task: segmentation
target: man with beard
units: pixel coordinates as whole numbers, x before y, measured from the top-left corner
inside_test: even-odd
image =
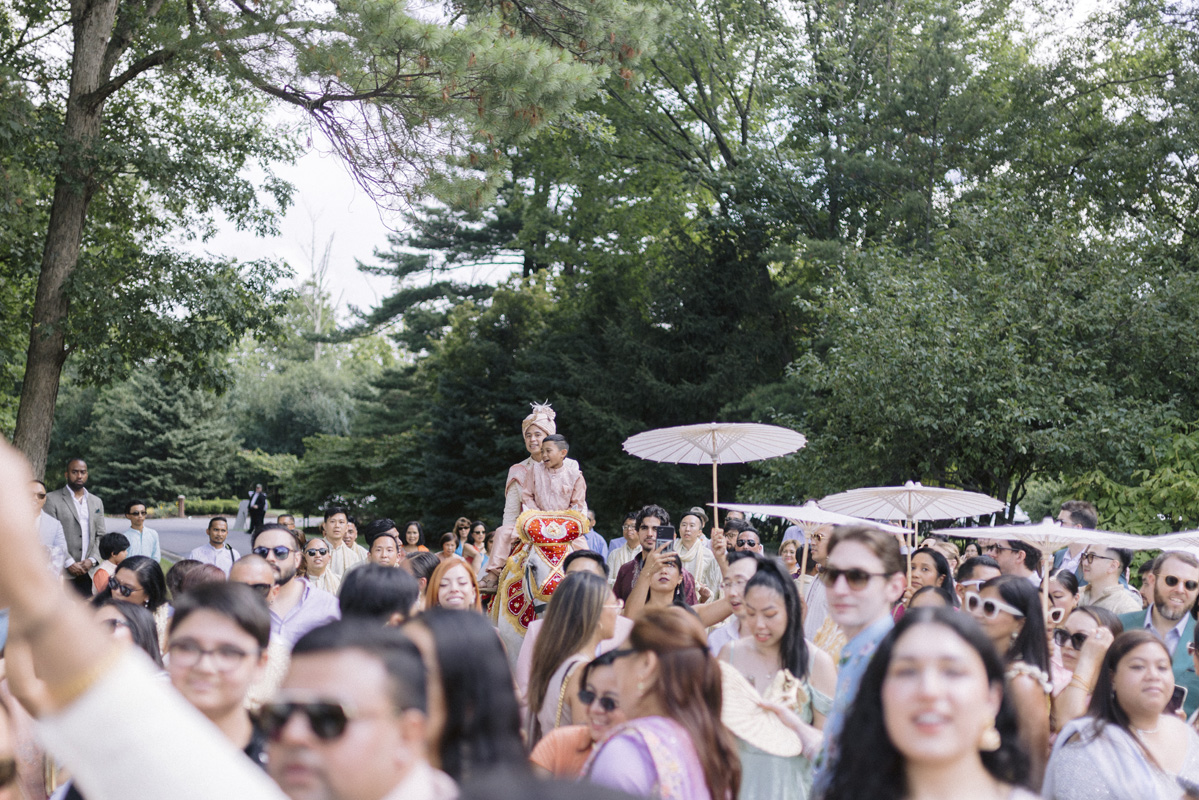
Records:
[[[1130,612],[1119,617],[1125,631],[1140,629],[1149,630],[1162,639],[1171,655],[1176,686],[1187,687],[1185,709],[1188,716],[1199,707],[1199,678],[1193,670],[1192,660],[1188,654],[1186,644],[1194,640],[1195,619],[1190,613],[1199,597],[1199,559],[1187,552],[1167,552],[1158,558],[1154,571],[1153,603],[1147,611]]]
[[[274,572],[278,593],[270,603],[271,635],[285,642],[289,649],[307,632],[325,623],[340,618],[338,600],[331,594],[318,588],[297,573],[302,557],[302,542],[284,526],[273,523],[262,526],[251,539],[252,553],[266,560]]]

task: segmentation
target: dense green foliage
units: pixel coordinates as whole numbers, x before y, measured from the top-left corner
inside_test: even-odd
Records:
[[[399,289],[349,333],[389,326],[418,360],[383,375],[352,436],[324,444],[308,503],[350,491],[336,473],[355,460],[355,444],[405,436],[403,468],[383,493],[370,492],[376,509],[446,522],[458,514],[498,516],[505,468],[522,456],[517,427],[529,401],[550,399],[588,479],[591,501],[607,524],[628,507],[655,500],[676,511],[709,497],[706,469],[645,463],[621,453],[622,439],[647,428],[717,419],[749,419],[787,424],[809,435],[810,447],[794,456],[746,469],[723,468],[722,497],[790,502],[858,486],[916,480],[989,492],[1014,504],[1036,483],[1038,508],[1050,501],[1047,488],[1099,498],[1136,491],[1104,505],[1105,522],[1135,529],[1188,524],[1184,505],[1158,520],[1152,507],[1195,485],[1162,454],[1179,449],[1173,430],[1197,417],[1195,311],[1199,295],[1193,264],[1196,42],[1186,14],[1166,3],[1131,3],[1096,16],[1068,39],[1050,38],[1035,11],[998,0],[968,6],[938,1],[840,6],[801,1],[754,4],[673,2],[673,31],[635,88],[616,82],[567,121],[518,149],[494,207],[466,212],[429,204],[412,215],[413,229],[367,269],[395,276]],[[501,287],[461,280],[471,266],[503,262],[521,274]]]
[[[462,514],[498,524],[506,469],[525,456],[518,429],[531,401],[550,400],[585,474],[602,529],[613,534],[618,513],[650,501],[676,512],[710,498],[708,469],[647,463],[622,453],[622,440],[648,428],[723,419],[776,422],[806,433],[808,449],[763,465],[721,467],[721,497],[786,503],[862,485],[915,480],[988,492],[1015,505],[1031,490],[1038,511],[1070,495],[1094,499],[1106,526],[1145,532],[1199,526],[1193,426],[1199,419],[1197,224],[1199,49],[1191,10],[1160,0],[1116,3],[1066,37],[1039,6],[987,0],[965,6],[943,0],[834,5],[805,0],[663,2],[669,30],[632,72],[625,64],[660,20],[659,12],[613,3],[527,38],[530,7],[461,3],[462,30],[375,15],[385,4],[345,3],[349,38],[370,49],[396,47],[421,70],[404,85],[377,81],[380,59],[329,72],[342,59],[315,30],[316,49],[265,62],[246,37],[208,68],[240,86],[257,86],[289,102],[323,101],[316,120],[353,160],[360,179],[394,199],[419,181],[442,198],[408,208],[409,229],[362,269],[395,278],[395,293],[339,330],[306,319],[294,303],[280,318],[281,339],[259,334],[234,350],[229,412],[235,436],[281,489],[280,502],[308,511],[335,499],[368,514],[423,519],[436,529]],[[26,170],[0,203],[38,196],[38,172]],[[14,148],[0,125],[3,164],[36,163],[36,152]],[[60,426],[89,431],[96,417],[62,406]],[[370,85],[365,106],[333,103]],[[394,137],[405,124],[431,133],[420,140]],[[11,114],[37,114],[44,106],[29,101]]]

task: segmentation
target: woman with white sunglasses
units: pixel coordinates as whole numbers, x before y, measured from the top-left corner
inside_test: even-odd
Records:
[[[1039,790],[1049,752],[1049,700],[1052,687],[1049,676],[1049,657],[1044,619],[1038,590],[1027,580],[1013,576],[1000,576],[983,583],[978,593],[967,593],[965,607],[976,619],[1001,654],[1005,654],[1007,691],[1017,710],[1020,737],[1030,757],[1030,785]]]

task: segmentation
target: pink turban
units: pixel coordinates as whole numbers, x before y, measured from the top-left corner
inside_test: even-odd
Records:
[[[532,413],[522,421],[522,436],[530,426],[535,426],[544,431],[548,435],[556,434],[556,413],[547,403],[543,404],[532,403]]]

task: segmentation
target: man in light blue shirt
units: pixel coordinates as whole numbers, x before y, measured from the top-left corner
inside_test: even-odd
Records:
[[[896,537],[866,525],[836,526],[829,540],[828,555],[821,578],[826,584],[830,616],[849,639],[841,651],[837,684],[832,707],[824,727],[824,749],[819,757],[815,782],[815,797],[824,793],[839,754],[840,736],[845,719],[857,693],[864,672],[879,643],[893,627],[892,606],[901,598],[906,587],[904,560]]]
[[[133,556],[137,555],[146,556],[157,562],[161,561],[161,552],[158,532],[145,526],[147,515],[147,504],[141,500],[131,500],[127,505],[125,515],[131,526],[128,530],[122,532],[128,539],[130,543],[128,555]]]
[[[594,529],[596,523],[596,519],[594,511],[588,509],[586,513],[590,524],[590,528],[588,532],[584,537],[589,549],[600,554],[600,556],[606,560],[608,553],[608,545],[605,539],[598,533]]]

